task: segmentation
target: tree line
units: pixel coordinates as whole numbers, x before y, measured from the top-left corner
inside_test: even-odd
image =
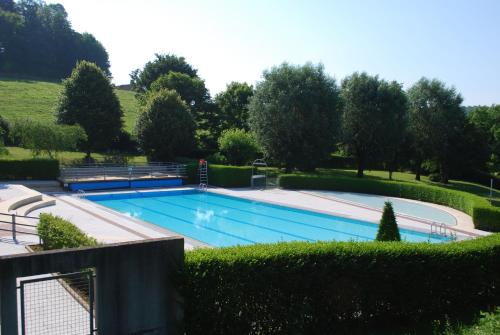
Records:
[[[80,136],[79,147],[87,152],[124,148],[143,152],[152,160],[161,161],[172,160],[178,157],[206,157],[211,162],[241,165],[263,156],[273,164],[289,171],[295,169],[310,171],[325,165],[333,153],[354,158],[358,176],[363,177],[365,169],[384,168],[391,175],[394,170],[413,170],[418,180],[422,172],[430,172],[432,179],[446,183],[452,177],[460,178],[472,175],[479,171],[498,173],[500,150],[500,106],[480,106],[467,110],[462,105],[463,98],[455,89],[436,79],[422,78],[406,91],[398,81],[388,81],[377,76],[355,72],[338,83],[325,72],[322,65],[307,64],[298,66],[285,63],[264,71],[262,79],[255,88],[245,83],[231,82],[224,90],[212,98],[197,70],[182,57],[169,54],[156,56],[142,68],[131,72],[131,85],[139,102],[140,110],[134,134],[130,137],[123,130],[123,113],[109,78],[101,68],[91,62],[81,61],[65,81],[57,109],[57,122],[62,125],[80,125],[86,133],[86,138]]]
[[[47,4],[41,0],[22,0],[15,2],[11,0],[0,0],[0,73],[5,75],[37,77],[57,80],[68,77],[78,60],[88,60],[95,63],[110,76],[108,55],[104,47],[91,33],[79,33],[73,30],[67,16],[67,12],[61,4]]]

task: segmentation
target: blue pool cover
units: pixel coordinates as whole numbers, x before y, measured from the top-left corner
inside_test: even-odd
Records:
[[[68,184],[68,188],[72,191],[85,190],[83,191],[96,190],[116,189],[127,188],[144,188],[159,187],[163,187],[182,186],[182,179],[178,178],[179,179],[155,179],[133,180],[123,180],[107,181],[85,182],[77,182]]]
[[[326,240],[349,241],[372,241],[376,236],[378,225],[373,223],[271,204],[207,192],[199,192],[195,190],[183,191],[141,192],[114,194],[90,195],[87,199],[125,214],[140,219],[213,246],[227,246],[286,241],[313,241]],[[428,242],[437,243],[447,239],[410,230],[400,229],[402,239],[411,242]]]

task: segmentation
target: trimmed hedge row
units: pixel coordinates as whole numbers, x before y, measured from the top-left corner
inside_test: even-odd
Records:
[[[60,173],[58,160],[46,159],[31,159],[29,160],[0,160],[0,179],[14,180],[17,179],[41,179],[48,180],[57,179]]]
[[[249,187],[252,173],[252,167],[248,166],[229,166],[209,164],[208,173],[209,184],[214,186],[225,187]],[[186,168],[188,177],[186,182],[189,184],[195,184],[199,183],[198,170],[198,165],[188,164]]]
[[[461,315],[465,312],[487,308],[500,304],[500,233],[469,241],[442,244],[386,242],[323,242],[315,243],[299,242],[214,249],[201,249],[186,253],[183,292],[185,300],[185,325],[187,334],[325,334],[351,332],[356,328],[365,327],[371,331],[382,325],[413,325],[447,316]]]
[[[99,243],[93,238],[88,236],[77,227],[70,222],[60,217],[51,215],[52,214],[41,213],[39,223],[37,226],[37,230],[39,235],[42,240],[42,245],[45,250],[72,248],[87,246],[95,246]]]
[[[448,206],[464,212],[470,215],[473,219],[476,228],[489,231],[500,231],[500,208],[494,207],[484,198],[468,193],[460,191],[446,189],[430,185],[382,180],[345,178],[340,176],[316,176],[294,175],[280,175],[279,182],[280,187],[291,189],[307,189],[328,190],[354,192],[383,195],[419,200]]]

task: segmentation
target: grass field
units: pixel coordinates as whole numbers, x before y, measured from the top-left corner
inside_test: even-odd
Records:
[[[2,79],[0,82],[0,115],[10,121],[28,118],[35,121],[52,122],[55,120],[54,111],[62,85],[58,83],[30,80],[8,80]],[[133,92],[124,90],[116,90],[119,99],[124,113],[124,118],[125,128],[128,132],[132,132],[137,118],[138,110],[138,105]]]
[[[8,155],[0,156],[0,159],[5,160],[19,160],[32,159],[33,156],[30,150],[22,148],[16,147],[7,147]],[[57,158],[61,163],[66,164],[75,163],[75,161],[83,159],[85,157],[85,153],[81,152],[59,152]],[[146,156],[136,155],[126,155],[124,156],[129,163],[143,163],[147,161]],[[92,153],[91,157],[92,156],[96,161],[101,162],[113,160],[111,156],[107,156],[99,153]],[[38,158],[48,158],[50,157],[42,155]]]

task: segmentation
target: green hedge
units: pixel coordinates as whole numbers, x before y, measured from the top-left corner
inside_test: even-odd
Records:
[[[50,180],[57,179],[60,173],[58,160],[44,159],[31,159],[29,160],[0,160],[0,179],[16,180],[17,179],[39,179]]]
[[[470,241],[441,244],[388,242],[357,243],[353,242],[323,242],[315,243],[299,242],[212,249],[201,249],[186,253],[183,292],[185,300],[185,325],[187,334],[326,334],[351,332],[356,327],[366,327],[372,331],[379,325],[418,324],[424,320],[435,320],[445,315],[451,316],[500,304],[500,233]]]
[[[40,221],[37,227],[38,234],[42,240],[42,247],[46,250],[69,248],[75,248],[85,246],[94,246],[98,244],[94,238],[88,236],[77,227],[68,221],[60,217],[44,213],[40,215]]]
[[[252,173],[252,167],[248,166],[230,166],[209,164],[208,175],[209,185],[223,187],[249,187]],[[191,184],[195,184],[199,183],[198,170],[198,165],[188,164],[186,168],[188,177],[186,183]]]
[[[464,212],[470,215],[473,219],[476,228],[491,231],[500,231],[500,208],[491,206],[487,200],[479,196],[460,191],[446,189],[436,186],[404,182],[400,182],[384,180],[348,178],[340,176],[316,176],[294,175],[281,175],[279,181],[280,187],[291,189],[307,189],[328,190],[374,194],[398,197],[424,201],[448,206]]]

